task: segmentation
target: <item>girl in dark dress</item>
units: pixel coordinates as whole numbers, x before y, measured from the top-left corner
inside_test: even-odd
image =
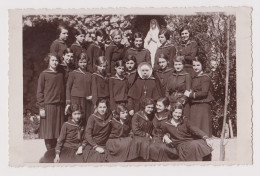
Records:
[[[48,150],[40,161],[40,163],[50,163],[54,162],[55,163],[78,163],[83,162],[82,151],[83,147],[82,146],[82,137],[84,133],[84,129],[81,122],[81,110],[80,105],[76,104],[73,104],[69,107],[68,112],[71,116],[67,122],[63,123],[60,135],[58,139],[57,145],[55,149]]]
[[[115,112],[113,114],[113,118],[111,122],[112,129],[108,140],[106,144],[106,147],[109,153],[108,156],[107,160],[110,162],[122,162],[127,161],[129,152],[130,152],[130,148],[132,143],[132,139],[129,135],[131,128],[131,118],[129,117],[127,108],[123,105],[117,105]]]
[[[109,105],[107,100],[103,99],[99,99],[97,102],[95,112],[89,117],[86,128],[85,133],[85,138],[83,142],[84,151],[83,152],[83,156],[84,162],[103,162],[107,161],[107,157],[108,153],[105,146],[111,132],[111,125],[112,115],[109,111]]]
[[[172,108],[172,118],[163,123],[161,127],[162,127],[164,134],[163,141],[167,143],[167,144],[170,148],[175,147],[177,148],[178,154],[181,161],[202,161],[204,156],[205,157],[211,154],[212,150],[209,138],[206,133],[205,133],[198,128],[190,124],[189,120],[186,118],[182,116],[183,112],[183,107],[180,103],[176,103]]]
[[[124,75],[124,69],[125,69],[124,65],[125,65],[123,61],[122,60],[118,60],[115,64],[115,66],[116,74],[110,77],[109,80],[110,101],[110,107],[112,111],[116,109],[116,105],[118,104],[122,104],[126,105],[127,103],[127,94],[128,90],[127,79]]]
[[[205,73],[203,71],[205,67],[205,61],[203,57],[195,57],[193,61],[193,67],[194,71],[196,74],[192,81],[192,85],[191,89],[193,89],[189,92],[186,92],[186,96],[187,96],[191,99],[190,118],[191,123],[203,131],[210,137],[212,136],[212,130],[211,109],[211,102],[214,101],[213,93],[213,89],[210,77]]]
[[[82,121],[84,125],[85,125],[88,119],[88,118],[91,114],[92,102],[91,103],[92,97],[92,89],[91,91],[92,75],[87,70],[87,58],[85,53],[81,53],[80,58],[78,61],[78,64],[79,68],[71,72],[70,72],[66,88],[66,104],[67,104],[66,108],[67,110],[71,103],[73,104],[76,103],[80,105],[82,109]]]
[[[136,69],[136,60],[135,56],[129,55],[125,58],[124,62],[125,60],[125,66],[126,70],[125,73],[128,83],[128,88],[129,88],[133,85],[130,85],[134,82],[137,70]]]
[[[191,82],[192,80],[190,74],[184,70],[184,67],[185,61],[183,56],[177,56],[175,61],[174,59],[174,67],[175,69],[173,73],[168,79],[168,83],[166,87],[166,95],[169,99],[172,105],[178,102],[184,105],[184,116],[189,117],[190,109],[190,107],[187,96],[184,95],[185,91],[190,91],[191,87]]]
[[[171,68],[173,68],[173,62],[176,56],[176,47],[175,49],[174,45],[170,44],[169,39],[170,41],[170,31],[166,29],[161,29],[158,35],[161,46],[157,48],[155,55],[155,63],[154,70],[156,70],[160,68],[160,66],[156,63],[159,63],[159,59],[161,54],[164,54],[168,59],[169,64],[167,65]]]
[[[50,53],[45,59],[48,64],[48,69],[44,70],[40,75],[38,80],[37,95],[37,106],[39,107],[40,115],[40,120],[39,137],[45,140],[45,143],[47,150],[55,148],[57,141],[58,136],[59,138],[61,128],[64,120],[64,108],[65,98],[64,81],[63,74],[57,71],[57,69],[59,62],[58,58],[54,54]]]
[[[96,61],[95,65],[97,69],[95,70],[97,71],[92,74],[92,101],[94,105],[95,105],[98,99],[105,99],[109,100],[109,79],[106,74],[107,62],[104,56],[101,56],[97,58]]]
[[[107,73],[113,75],[116,73],[114,67],[115,69],[115,65],[118,60],[123,60],[124,56],[125,56],[126,48],[121,44],[122,36],[122,32],[120,30],[116,29],[115,31],[114,29],[111,35],[111,42],[108,47],[107,47],[105,52],[105,56],[108,62],[108,64]]]
[[[61,63],[62,59],[63,53],[66,48],[68,48],[65,42],[66,42],[66,41],[68,37],[68,30],[65,26],[61,25],[60,25],[57,30],[58,32],[58,39],[57,39],[54,41],[52,43],[50,47],[50,53],[52,53],[56,55],[56,56],[59,60]]]
[[[62,72],[64,76],[64,79],[65,87],[69,76],[69,73],[75,69],[73,58],[73,52],[70,48],[66,48],[63,53],[62,59],[62,63],[58,66],[58,69]]]
[[[87,56],[89,60],[88,67],[87,66],[88,70],[92,73],[95,72],[97,68],[96,68],[95,64],[97,59],[99,56],[103,56],[105,55],[105,51],[104,40],[105,35],[104,31],[100,30],[97,30],[95,34],[96,40],[96,41],[91,44],[90,45],[87,50]]]

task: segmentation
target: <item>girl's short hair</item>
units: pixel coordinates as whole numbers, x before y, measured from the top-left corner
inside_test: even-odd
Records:
[[[116,29],[112,31],[110,35],[111,37],[112,40],[116,35],[120,35],[122,38],[122,34],[121,30],[117,29]]]
[[[102,29],[98,29],[95,33],[95,37],[99,37],[97,36],[104,37],[105,39],[106,34]]]
[[[100,66],[100,65],[105,63],[106,64],[107,64],[107,60],[106,60],[105,56],[100,56],[96,59],[95,64],[96,66]]]
[[[128,55],[125,59],[125,62],[127,62],[131,60],[135,62],[136,64],[136,57],[132,55]]]
[[[180,29],[179,33],[181,36],[181,33],[185,30],[187,30],[189,33],[189,37],[192,37],[193,35],[190,27],[188,26],[184,26]]]
[[[58,61],[60,62],[60,61],[55,53],[48,53],[46,57],[45,56],[44,61],[48,66],[49,64],[50,58],[53,57],[57,58]]]
[[[144,98],[141,103],[142,107],[142,110],[144,110],[146,106],[150,105],[154,105],[154,101],[150,98]]]
[[[167,41],[168,40],[170,39],[170,31],[164,28],[160,30],[158,34],[158,37],[160,35],[164,35]]]
[[[68,27],[66,25],[62,24],[61,24],[57,27],[57,31],[58,37],[61,33],[62,29],[68,30]]]
[[[78,111],[82,112],[82,109],[80,105],[75,103],[73,104],[71,104],[68,109],[68,114],[72,115],[73,112]]]
[[[83,35],[81,34],[85,35],[86,34],[85,31],[79,28],[74,28],[73,30],[73,34],[74,36]]]
[[[118,104],[116,107],[115,112],[114,110],[114,115],[116,119],[120,119],[120,112],[124,112],[127,111],[128,113],[128,110],[125,105],[121,104]]]
[[[63,52],[63,55],[66,55],[68,53],[73,53],[73,52],[70,48],[66,48]]]
[[[88,61],[88,58],[86,53],[81,53],[79,57],[79,60],[78,61],[84,60]]]
[[[167,97],[164,97],[160,98],[156,101],[158,102],[162,102],[165,107],[166,105],[166,107],[170,105],[170,102],[168,98]]]
[[[174,62],[180,62],[184,65],[186,62],[185,61],[185,57],[183,56],[177,56],[174,60]]]
[[[206,59],[204,55],[202,54],[199,55],[194,57],[193,61],[200,62],[202,66],[202,70],[205,70],[206,68]]]
[[[171,106],[171,110],[173,113],[176,109],[180,109],[183,110],[184,108],[182,104],[178,102],[172,105]]]
[[[117,62],[116,60],[115,67],[117,67],[121,66],[125,67],[125,62],[122,60],[118,60]]]
[[[107,99],[99,98],[98,97],[96,104],[96,106],[97,108],[100,103],[105,103],[105,104],[109,110],[109,101]]]
[[[161,58],[165,59],[166,61],[170,61],[169,60],[168,56],[162,53],[160,55],[159,53],[158,59]]]
[[[140,32],[136,32],[134,35],[134,39],[139,38],[141,38],[143,41],[144,38],[142,33]]]

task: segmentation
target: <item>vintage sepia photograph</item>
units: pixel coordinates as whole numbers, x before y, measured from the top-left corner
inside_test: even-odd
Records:
[[[197,162],[211,164],[215,162],[238,162],[238,145],[241,141],[238,113],[238,98],[237,86],[239,67],[237,67],[237,41],[237,30],[244,28],[237,25],[238,17],[235,8],[230,11],[220,8],[214,11],[183,9],[184,13],[175,13],[169,10],[165,13],[150,10],[149,13],[140,13],[140,9],[133,12],[126,13],[118,12],[108,13],[83,11],[68,13],[64,10],[57,13],[52,11],[21,13],[22,57],[22,100],[23,104],[22,139],[23,163],[38,163],[40,167],[44,163],[115,163],[181,163]],[[252,152],[249,147],[248,154]]]

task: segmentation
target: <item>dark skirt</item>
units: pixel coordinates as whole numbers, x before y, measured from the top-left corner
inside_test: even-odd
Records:
[[[45,105],[45,115],[46,115],[43,119],[41,116],[40,121],[39,134],[39,138],[44,139],[54,139],[59,137],[61,128],[63,124],[64,120],[64,106],[61,104],[52,104],[50,105]]]
[[[149,147],[152,142],[152,140],[151,139],[146,137],[134,136],[131,144],[129,153],[127,161],[128,160],[133,160],[140,157],[145,160],[149,160]]]
[[[200,139],[198,140],[193,140],[185,142],[180,143],[177,147],[178,153],[181,161],[202,161],[204,157],[210,154],[211,154],[212,150],[213,149],[209,147],[204,140]]]
[[[83,156],[81,155],[76,155],[76,149],[74,149],[66,147],[62,147],[60,155],[60,163],[82,163],[83,161]],[[40,162],[41,163],[53,163],[54,161],[55,155],[56,157],[55,149],[50,149],[52,150],[48,150],[41,159]]]
[[[203,131],[210,137],[212,136],[212,128],[211,111],[211,105],[208,103],[195,103],[191,105],[190,114],[190,120],[191,124],[197,127]]]
[[[107,160],[108,153],[105,147],[106,146],[102,146],[102,147],[105,151],[105,152],[101,154],[102,153],[97,152],[92,146],[88,145],[87,145],[83,151],[83,158],[84,162],[91,163],[102,162],[106,162]]]
[[[93,111],[92,108],[92,102],[88,100],[86,100],[86,97],[79,97],[71,96],[71,103],[73,104],[75,103],[81,106],[82,110],[82,117],[83,123],[85,126],[87,122],[89,117]]]
[[[127,161],[130,150],[131,145],[132,141],[132,138],[130,137],[123,137],[121,138],[109,139],[106,144],[106,148],[108,152],[107,162],[122,162]]]

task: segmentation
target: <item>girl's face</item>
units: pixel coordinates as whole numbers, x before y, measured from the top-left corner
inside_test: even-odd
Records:
[[[86,70],[87,64],[87,60],[85,59],[80,59],[78,63],[79,67],[84,70],[85,68]]]
[[[162,102],[158,101],[156,104],[156,109],[157,113],[163,112],[166,108],[164,104]]]
[[[77,35],[76,38],[76,39],[80,44],[83,43],[84,39],[85,39],[85,35],[83,34],[79,34],[81,35]]]
[[[106,111],[107,111],[107,107],[106,103],[99,103],[97,107],[97,112],[101,115],[105,115]]]
[[[97,70],[98,72],[103,74],[103,72],[104,74],[107,66],[106,63],[102,63],[104,64],[99,64],[101,65],[97,66]]]
[[[184,41],[187,41],[189,38],[190,34],[188,30],[184,30],[181,32],[181,36]]]
[[[141,73],[143,77],[144,78],[148,78],[150,69],[148,66],[145,65],[141,67]]]
[[[135,47],[139,49],[140,48],[141,48],[143,43],[143,39],[141,38],[135,38],[134,43]]]
[[[133,70],[135,66],[135,62],[132,60],[130,60],[126,62],[126,67],[128,71],[132,71]]]
[[[179,120],[181,118],[182,114],[182,109],[175,109],[172,113],[172,115],[175,120]]]
[[[55,56],[51,56],[49,61],[49,65],[52,69],[56,69],[59,63],[58,60]]]
[[[72,62],[73,60],[73,53],[65,53],[67,54],[63,55],[64,62],[68,64]]]
[[[113,38],[113,40],[116,45],[120,44],[122,39],[121,35],[115,35]]]
[[[146,114],[152,114],[152,113],[154,109],[154,105],[152,104],[150,105],[145,106],[145,109],[144,110]]]
[[[166,42],[167,40],[164,34],[160,34],[162,35],[159,35],[159,40],[161,44],[167,43]]]
[[[120,119],[125,120],[126,120],[128,115],[128,111],[121,111],[119,115],[120,117]]]
[[[68,36],[68,30],[63,28],[62,27],[61,32],[59,36],[59,39],[65,41],[67,40]]]
[[[72,120],[77,123],[80,121],[81,116],[81,112],[79,111],[74,111],[72,114]]]
[[[202,64],[201,63],[197,61],[193,61],[193,68],[196,73],[203,71],[202,70]]]
[[[98,43],[103,43],[103,38],[105,37],[101,36],[97,36],[97,38],[96,38]]]
[[[124,67],[122,66],[117,66],[119,67],[115,67],[116,73],[120,76],[122,76],[124,72]]]
[[[183,70],[184,66],[182,62],[179,62],[175,61],[174,63],[174,67],[177,72],[179,72]]]
[[[158,63],[159,66],[161,70],[164,70],[168,65],[168,64],[167,60],[163,58],[159,58]]]

